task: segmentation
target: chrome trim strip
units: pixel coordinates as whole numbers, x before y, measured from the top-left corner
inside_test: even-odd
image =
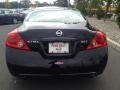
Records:
[[[83,75],[92,74],[96,74],[96,72],[90,72],[86,73],[80,73],[68,74],[55,74],[55,75],[56,75],[61,76],[66,76],[69,75],[67,76],[71,75],[70,76],[74,75],[72,76]],[[20,74],[18,75],[23,76],[54,76],[54,75],[54,74]]]

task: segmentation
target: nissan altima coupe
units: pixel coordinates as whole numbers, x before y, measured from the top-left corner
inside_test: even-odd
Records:
[[[35,10],[28,14],[23,23],[21,26],[8,33],[8,35],[6,41],[6,59],[7,65],[9,70],[12,75],[17,77],[30,76],[39,76],[70,75],[81,75],[96,76],[102,73],[103,73],[107,63],[108,53],[108,49],[106,37],[105,33],[91,26],[89,23],[79,11],[70,9],[59,9],[57,10]]]

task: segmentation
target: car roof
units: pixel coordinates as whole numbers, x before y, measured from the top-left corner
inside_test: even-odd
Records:
[[[73,8],[64,7],[52,6],[47,6],[43,7],[38,7],[32,10],[32,12],[37,11],[74,11],[82,13],[78,10]]]
[[[84,19],[86,21],[85,17],[83,15],[79,10],[71,8],[65,8],[64,10],[64,7],[49,7],[51,8],[47,7],[42,7],[42,8],[41,10],[41,6],[40,9],[35,9],[28,14],[26,18],[27,18],[32,14],[30,13],[39,12],[46,12],[53,11],[51,12],[61,11],[70,12],[79,13]],[[46,8],[47,8],[47,9],[46,10]],[[59,9],[56,9],[57,8]]]
[[[83,16],[81,12],[79,10],[72,8],[63,7],[51,6],[53,7],[49,6],[47,7],[39,7],[35,9],[34,9],[30,12],[33,13],[35,11],[41,11],[39,12],[44,11],[71,11],[78,12]]]
[[[64,10],[69,8],[64,7],[52,6],[46,6],[44,7],[38,7],[34,9],[37,10]]]
[[[51,11],[73,11],[77,13],[78,12],[83,16],[81,12],[79,10],[72,8],[63,7],[53,6],[46,6],[44,7],[38,7],[34,9],[32,9],[32,10],[29,14],[33,13],[37,11],[38,12]]]

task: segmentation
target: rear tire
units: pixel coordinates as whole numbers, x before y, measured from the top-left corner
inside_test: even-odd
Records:
[[[11,65],[7,64],[8,68],[9,71],[12,76],[19,79],[26,79],[28,77],[24,76],[21,76],[19,72],[15,71],[15,69],[13,68],[16,68]]]
[[[89,78],[95,78],[99,75],[97,74],[90,74],[85,77]]]
[[[17,78],[18,79],[27,79],[27,77],[25,76],[21,76],[19,73],[13,72],[9,70],[9,71],[13,77]]]
[[[14,24],[18,24],[18,20],[15,18],[14,17],[12,21],[13,23]]]

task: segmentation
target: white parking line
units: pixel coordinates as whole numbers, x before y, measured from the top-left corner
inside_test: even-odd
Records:
[[[119,51],[120,51],[120,44],[113,40],[109,38],[107,38],[107,39],[109,43],[110,47],[112,47]]]
[[[120,47],[120,44],[116,42],[115,41],[110,39],[111,38],[107,38],[108,41],[114,44],[119,47]]]

